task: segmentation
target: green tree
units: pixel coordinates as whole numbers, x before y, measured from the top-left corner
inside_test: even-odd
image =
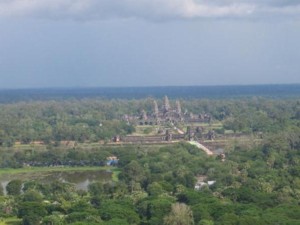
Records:
[[[219,219],[218,224],[223,225],[238,225],[239,223],[239,217],[236,215],[232,213],[227,213],[225,214]]]
[[[124,201],[119,201],[107,200],[101,205],[100,212],[101,218],[106,221],[107,221],[118,218],[119,219],[126,219],[129,224],[139,224],[140,220],[139,216],[135,211],[134,207],[133,206],[130,202]]]
[[[20,195],[22,187],[22,181],[20,180],[12,180],[7,184],[6,189],[8,194],[11,195],[15,195],[13,196]]]
[[[65,220],[69,223],[74,223],[79,221],[83,221],[93,223],[99,223],[101,222],[101,218],[97,215],[94,215],[92,214],[88,211],[84,211],[80,212],[73,212],[68,215]]]
[[[151,183],[149,186],[148,184],[147,191],[148,192],[150,196],[157,196],[163,193],[163,189],[161,185],[157,182],[155,182]]]
[[[140,183],[144,178],[144,170],[138,162],[134,160],[131,161],[131,162],[124,167],[121,178],[123,178],[129,185],[131,192],[132,192],[139,189],[139,186],[136,184],[140,184]]]
[[[129,225],[129,224],[126,219],[112,218],[114,219],[108,220],[110,221],[106,221],[102,224],[105,225]]]
[[[23,194],[22,199],[25,202],[42,202],[43,198],[41,194],[38,191],[34,190],[29,190],[27,191]]]
[[[103,194],[104,190],[103,183],[101,182],[96,182],[89,184],[88,189],[88,190],[92,196],[98,196]]]
[[[172,208],[170,214],[165,217],[164,220],[164,224],[167,225],[193,225],[194,223],[193,214],[191,209],[190,208],[190,207],[183,203],[176,203],[172,205]]]
[[[35,215],[40,216],[38,217],[43,217],[47,215],[47,211],[45,205],[39,202],[23,202],[19,204],[18,211],[18,217],[22,218],[25,216],[34,214]]]
[[[29,215],[24,215],[23,219],[22,220],[22,225],[40,225],[41,221],[41,217],[35,214],[27,214]]]
[[[160,196],[162,197],[155,198],[145,199],[138,204],[137,207],[140,216],[146,220],[148,220],[149,224],[153,225],[157,224],[161,224],[163,223],[163,219],[166,214],[170,212],[172,203],[174,203],[174,199],[170,197],[166,197]]]
[[[214,222],[212,220],[208,220],[204,219],[200,221],[199,221],[198,225],[214,225]]]
[[[4,190],[2,185],[0,183],[0,196],[3,196],[4,194]]]
[[[63,225],[63,221],[62,218],[58,215],[52,215],[44,217],[42,221],[42,225]]]
[[[36,225],[40,224],[43,217],[47,215],[47,211],[45,207],[42,203],[38,202],[23,202],[19,204],[18,211],[18,217],[23,219],[22,220],[23,225]]]

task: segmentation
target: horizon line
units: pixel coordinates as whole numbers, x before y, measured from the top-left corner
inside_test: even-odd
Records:
[[[113,89],[134,88],[170,88],[201,87],[234,87],[245,86],[243,87],[250,86],[296,86],[300,85],[300,83],[264,83],[260,84],[225,84],[205,85],[160,85],[140,86],[73,86],[57,87],[53,86],[45,87],[22,87],[10,88],[12,87],[6,88],[0,88],[0,91],[5,91],[34,90],[64,90],[85,89]]]

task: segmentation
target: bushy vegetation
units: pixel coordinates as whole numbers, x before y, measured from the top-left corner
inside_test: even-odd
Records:
[[[8,147],[11,140],[26,142],[33,140],[55,141],[67,139],[81,141],[91,141],[109,137],[116,132],[130,133],[133,128],[119,121],[118,118],[124,113],[131,113],[141,107],[148,107],[151,101],[115,101],[75,100],[64,102],[38,102],[1,105],[0,115],[1,131],[1,167],[17,168],[25,165],[38,166],[62,165],[79,166],[104,166],[107,157],[113,155],[119,158],[118,167],[121,172],[116,180],[91,183],[87,191],[77,190],[71,184],[58,182],[47,184],[36,181],[23,182],[19,180],[11,180],[7,187],[7,196],[0,189],[0,216],[4,218],[20,217],[22,225],[60,225],[64,224],[79,225],[92,224],[107,225],[171,225],[179,224],[183,225],[228,224],[244,225],[251,224],[300,224],[300,218],[300,103],[296,100],[275,100],[255,98],[248,100],[192,100],[184,102],[183,106],[193,112],[207,112],[224,125],[222,129],[249,135],[256,134],[261,135],[260,141],[252,143],[233,142],[226,150],[226,158],[224,162],[218,157],[211,157],[195,147],[186,143],[180,143],[163,146],[145,146],[141,145],[92,147],[86,150],[76,146],[68,149],[61,146],[52,146],[42,151],[17,150]],[[216,183],[210,186],[204,186],[199,190],[195,190],[194,186],[199,176]],[[84,135],[75,135],[76,131]],[[50,132],[45,136],[45,131]],[[84,139],[76,139],[84,136]]]
[[[107,148],[106,152],[116,155],[120,158],[119,166],[121,170],[119,181],[97,182],[90,185],[88,192],[76,191],[72,185],[58,182],[47,184],[36,182],[25,183],[22,194],[20,190],[20,182],[14,180],[9,183],[9,195],[1,197],[1,211],[3,217],[16,215],[21,218],[24,224],[39,224],[42,220],[42,224],[158,224],[176,224],[176,218],[188,217],[186,224],[297,224],[299,220],[300,210],[299,206],[300,198],[300,181],[299,177],[300,141],[299,136],[292,146],[288,144],[283,148],[278,148],[278,143],[271,136],[263,145],[253,149],[241,149],[237,147],[227,154],[227,160],[223,162],[217,158],[207,156],[201,151],[193,146],[183,143],[154,149],[147,148]],[[207,180],[214,180],[217,182],[212,186],[203,188],[199,191],[193,189],[198,175],[207,176]],[[290,138],[286,137],[282,142],[288,143]],[[86,151],[86,156],[95,153]],[[182,211],[177,209],[183,207]]]
[[[31,102],[23,102],[0,105],[0,144],[3,146],[11,146],[17,141],[24,143],[29,143],[33,141],[42,141],[47,144],[64,140],[74,140],[80,142],[88,141],[92,142],[109,139],[116,135],[125,135],[134,132],[134,127],[125,123],[121,119],[124,114],[135,115],[143,109],[150,113],[154,104],[150,98],[141,100],[100,100],[92,99]],[[182,107],[189,112],[198,113],[206,113],[211,114],[215,121],[220,121],[224,125],[224,129],[245,133],[258,132],[275,132],[299,121],[300,117],[300,102],[296,100],[279,99],[275,100],[260,98],[251,98],[253,99],[217,100],[188,100],[182,101]]]

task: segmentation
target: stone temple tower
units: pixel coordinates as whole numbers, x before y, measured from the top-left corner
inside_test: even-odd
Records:
[[[170,106],[169,100],[167,96],[165,96],[164,99],[164,103],[163,108],[165,113],[170,111],[171,107]]]
[[[154,111],[154,116],[157,118],[159,114],[159,110],[158,107],[156,100],[153,101]]]

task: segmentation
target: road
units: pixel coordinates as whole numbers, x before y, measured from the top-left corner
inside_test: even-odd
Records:
[[[213,155],[213,152],[206,147],[200,143],[196,141],[190,141],[187,143],[191,143],[190,144],[195,146],[202,150],[208,155]]]

